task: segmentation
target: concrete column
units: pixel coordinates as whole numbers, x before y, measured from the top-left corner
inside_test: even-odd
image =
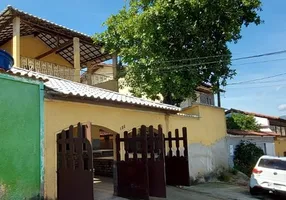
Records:
[[[20,19],[19,17],[15,17],[13,20],[13,54],[14,62],[14,66],[19,67],[20,67],[21,62],[20,59],[21,59],[20,56]]]
[[[87,62],[86,66],[87,64],[87,83],[88,85],[92,85],[92,78],[91,77],[92,73],[92,69],[91,62]]]
[[[117,75],[117,67],[118,61],[117,54],[113,54],[112,56],[112,60],[113,72],[113,78],[115,79]]]
[[[118,93],[119,89],[119,86],[117,78],[117,72],[118,58],[116,53],[112,55],[112,59],[113,73],[113,78],[115,81],[115,89]]]
[[[80,82],[80,67],[81,69],[80,64],[80,43],[79,38],[75,37],[73,39],[74,58],[74,67],[75,71],[74,76],[74,81],[76,82]]]

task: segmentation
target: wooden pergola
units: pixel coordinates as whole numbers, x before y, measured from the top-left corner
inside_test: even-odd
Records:
[[[15,61],[15,66],[20,65],[20,37],[23,36],[32,35],[38,38],[46,44],[51,49],[35,57],[35,59],[41,59],[53,53],[58,54],[74,66],[75,70],[75,73],[79,72],[81,68],[88,65],[88,63],[92,63],[92,65],[103,62],[112,58],[110,54],[101,52],[102,45],[101,43],[95,44],[90,36],[45,20],[14,8],[9,5],[0,15],[0,46],[12,39],[13,41],[13,57]]]

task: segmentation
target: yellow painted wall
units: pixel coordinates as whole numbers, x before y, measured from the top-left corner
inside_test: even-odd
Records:
[[[101,83],[95,85],[95,87],[97,87],[109,90],[118,92],[118,82],[115,80],[112,80],[108,81]]]
[[[84,123],[89,121],[93,124],[105,127],[113,131],[121,134],[125,131],[128,131],[135,127],[139,127],[143,124],[147,126],[152,125],[156,127],[161,124],[164,132],[173,131],[177,128],[181,129],[184,126],[188,128],[188,137],[189,143],[201,143],[205,145],[210,145],[221,138],[226,136],[226,131],[224,110],[207,106],[200,106],[200,119],[174,115],[167,115],[163,113],[151,112],[111,107],[102,106],[71,102],[51,100],[45,100],[45,143],[46,147],[45,152],[45,192],[47,198],[56,199],[56,193],[56,134],[70,125],[80,122]]]
[[[98,69],[95,73],[97,74],[106,75],[104,76],[109,76],[113,77],[113,67],[111,66],[103,66],[103,67]]]
[[[52,48],[50,48],[43,42],[38,38],[33,36],[22,36],[20,40],[20,55],[26,57],[30,58],[34,58],[50,50]],[[71,64],[62,57],[61,56],[54,53],[53,53],[41,59],[43,61],[44,61],[61,65],[68,67],[73,67]],[[6,43],[0,47],[0,49],[3,49],[12,54],[12,40],[11,40]]]
[[[188,114],[195,114],[200,117],[197,119],[186,117],[181,116],[171,115],[169,121],[169,130],[173,130],[177,127],[182,127],[184,126],[188,128],[188,138],[189,144],[196,143],[200,143],[204,145],[208,146],[212,145],[226,136],[226,127],[225,114],[223,109],[216,107],[209,106],[205,105],[197,105],[187,110],[183,111],[183,113]]]
[[[275,147],[276,155],[279,156],[284,156],[284,153],[286,153],[286,138],[280,137],[279,137],[275,139]]]

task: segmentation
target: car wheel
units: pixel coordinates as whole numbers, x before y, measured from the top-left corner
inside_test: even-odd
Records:
[[[257,188],[253,188],[249,187],[250,194],[253,195],[258,195],[259,192]]]

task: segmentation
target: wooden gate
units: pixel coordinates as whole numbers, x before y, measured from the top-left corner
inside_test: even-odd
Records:
[[[148,159],[148,163],[149,185],[149,192],[150,196],[155,197],[166,198],[166,188],[165,169],[165,159],[164,140],[161,126],[158,126],[158,133],[154,134],[154,131],[153,126],[150,126],[148,130],[148,155],[150,155]]]
[[[164,160],[164,149],[162,129],[159,126],[158,134],[154,134],[154,130],[151,125],[147,130],[146,126],[141,126],[139,135],[137,133],[137,129],[133,127],[131,136],[128,132],[124,132],[124,138],[120,138],[119,133],[116,137],[116,183],[117,181],[115,189],[118,196],[135,199],[149,199],[149,196],[161,197],[166,198],[166,192]]]
[[[85,125],[78,123],[77,127],[70,126],[68,130],[63,130],[61,133],[57,134],[57,182],[58,200],[83,200],[93,200],[93,172],[91,138],[91,124]]]
[[[166,179],[167,185],[173,185],[178,186],[176,185],[185,186],[190,186],[189,166],[188,163],[188,148],[187,133],[187,129],[183,127],[182,132],[183,132],[182,137],[179,137],[179,131],[177,128],[175,131],[175,137],[172,137],[172,133],[170,132],[169,132],[167,137],[165,137],[165,145],[168,145],[167,152],[165,159],[166,175]],[[173,151],[173,142],[175,142],[175,151]],[[183,150],[182,148],[180,144],[181,142],[183,145]]]

